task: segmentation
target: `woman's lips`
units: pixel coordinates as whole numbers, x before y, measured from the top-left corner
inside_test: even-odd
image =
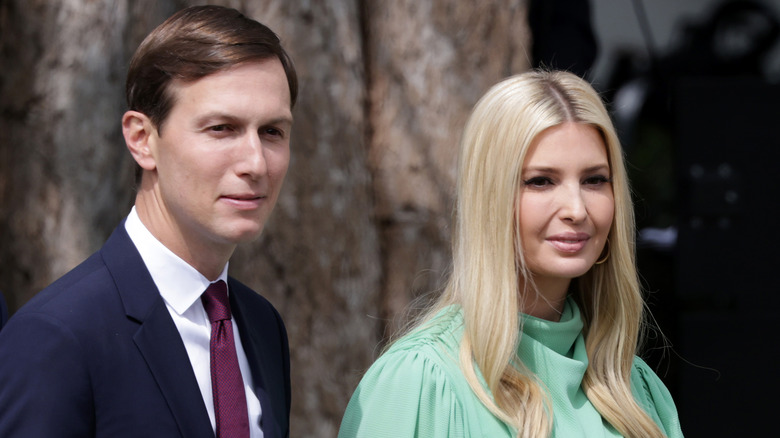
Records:
[[[555,248],[559,251],[566,253],[575,253],[581,251],[585,246],[590,238],[589,234],[581,233],[572,233],[570,234],[562,234],[549,237],[546,240]]]

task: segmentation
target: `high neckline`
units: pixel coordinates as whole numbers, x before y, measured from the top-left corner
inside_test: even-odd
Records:
[[[560,355],[571,357],[571,352],[575,342],[582,331],[583,323],[579,307],[571,297],[567,297],[561,316],[560,320],[556,322],[543,319],[525,314],[520,314],[522,333],[522,337],[526,336],[535,340]]]

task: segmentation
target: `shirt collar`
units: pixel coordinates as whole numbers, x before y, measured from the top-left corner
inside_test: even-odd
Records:
[[[125,221],[126,231],[139,252],[147,268],[163,299],[177,314],[181,315],[195,303],[211,282],[193,267],[171,251],[156,238],[152,234],[141,221],[134,206]],[[228,262],[217,279],[227,282]]]

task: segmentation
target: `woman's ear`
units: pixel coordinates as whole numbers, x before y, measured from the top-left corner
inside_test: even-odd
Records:
[[[135,111],[128,111],[123,115],[122,122],[122,127],[123,133],[127,147],[137,164],[144,170],[151,171],[156,168],[156,163],[153,151],[152,143],[155,137],[155,128],[149,117],[142,113]]]

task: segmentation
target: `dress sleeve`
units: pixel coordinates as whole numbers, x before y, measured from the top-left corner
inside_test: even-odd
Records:
[[[423,349],[391,351],[379,358],[364,376],[350,400],[340,428],[339,438],[365,437],[378,438],[404,438],[409,437],[442,438],[465,437],[463,408],[454,391],[450,379],[434,354]]]
[[[669,391],[660,379],[644,361],[637,357],[634,362],[631,378],[632,390],[637,401],[664,432],[670,438],[682,438],[683,436],[676,407]]]

